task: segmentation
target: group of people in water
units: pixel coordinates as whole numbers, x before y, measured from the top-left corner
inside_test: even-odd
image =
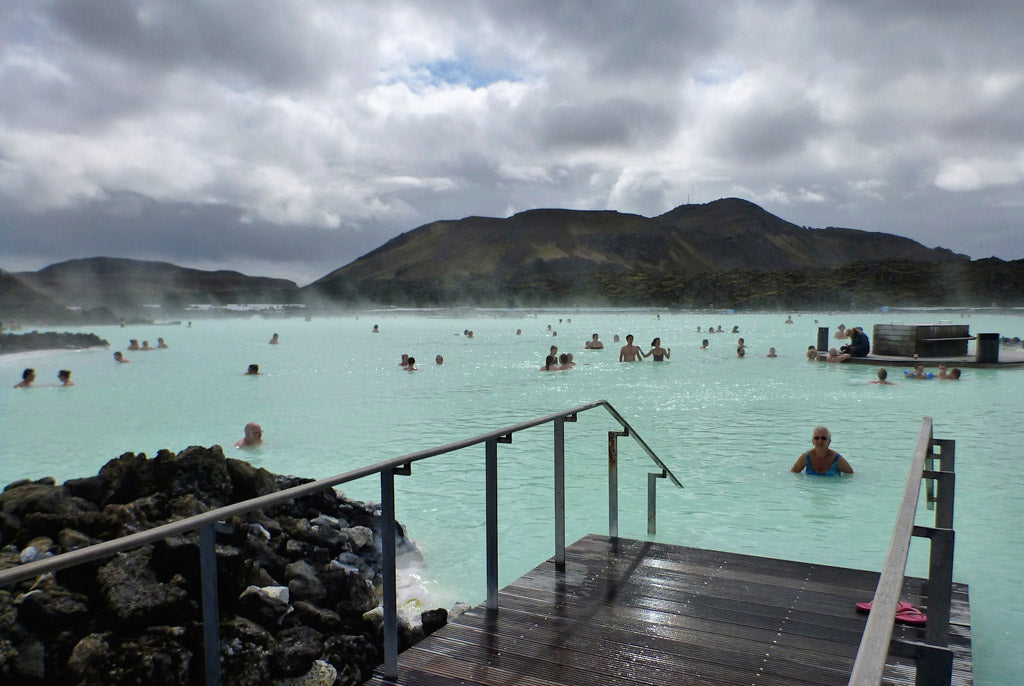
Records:
[[[149,351],[169,348],[163,337],[158,337],[156,347],[151,347],[148,340],[144,340],[141,346],[137,339],[129,339],[129,345],[126,349],[130,351]],[[118,363],[130,363],[132,360],[128,358],[120,351],[113,352],[113,359]]]
[[[14,386],[14,388],[30,388],[35,386],[36,378],[36,371],[32,368],[27,368],[23,370],[21,381]],[[75,385],[71,378],[71,371],[67,369],[62,369],[58,371],[58,387],[69,387]]]

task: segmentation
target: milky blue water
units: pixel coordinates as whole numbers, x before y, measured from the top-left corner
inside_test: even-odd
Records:
[[[785,315],[670,314],[649,312],[562,312],[526,316],[428,317],[402,313],[364,313],[340,318],[196,320],[193,326],[90,327],[113,344],[111,350],[53,351],[0,357],[0,376],[9,387],[0,393],[0,482],[53,475],[59,480],[90,475],[118,454],[212,444],[276,472],[319,478],[603,398],[609,400],[681,479],[684,491],[659,481],[657,541],[877,570],[884,558],[922,416],[934,417],[936,437],[957,441],[956,580],[970,584],[977,684],[1009,684],[1024,667],[1014,634],[1024,623],[1024,479],[1020,468],[1024,435],[1020,406],[1024,369],[966,370],[962,382],[905,381],[899,368],[890,368],[895,386],[870,385],[875,367],[808,363],[803,352],[816,341],[817,325],[870,327],[893,319],[881,314],[806,315],[784,325]],[[412,476],[397,479],[398,515],[422,548],[427,566],[420,571],[425,604],[448,606],[457,599],[478,603],[484,598],[483,446],[414,464]],[[553,554],[551,431],[549,426],[515,434],[512,445],[499,445],[500,584],[508,583]],[[607,533],[606,431],[618,428],[602,409],[567,425],[567,542],[591,532]],[[646,476],[652,464],[628,438],[620,441],[620,535],[646,537]],[[833,445],[857,470],[853,478],[817,479],[787,472],[819,423],[832,428]],[[939,316],[969,323],[972,331],[1024,335],[1024,317],[944,314],[899,315],[904,322],[935,322]],[[666,363],[619,364],[612,335],[631,333],[645,349],[656,335],[673,353]],[[563,373],[538,372],[551,343],[574,354],[579,367]],[[152,342],[164,336],[170,349],[127,353],[133,363],[117,365],[110,355],[133,338]],[[265,445],[247,452],[231,448],[248,420],[262,423]],[[379,501],[379,479],[371,478],[344,487],[348,496]],[[909,573],[926,576],[927,542],[915,539]],[[38,388],[12,390],[24,367],[37,368]],[[51,387],[60,368],[73,370],[74,388]],[[404,372],[397,366],[403,351],[417,357],[419,372]],[[594,331],[607,343],[604,351],[583,350]],[[708,335],[695,330],[718,324],[741,333]],[[737,359],[734,349],[740,335],[750,348],[746,359]],[[261,376],[243,375],[249,363],[259,363]],[[922,507],[917,523],[928,524],[932,515]],[[765,358],[769,345],[778,348],[778,359]],[[282,343],[267,345],[276,331]],[[698,349],[706,336],[711,349]]]

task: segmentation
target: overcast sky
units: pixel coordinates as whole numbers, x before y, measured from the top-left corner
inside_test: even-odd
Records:
[[[205,269],[226,268],[307,283],[375,248],[393,236],[434,220],[479,215],[503,217],[532,208],[608,209],[654,216],[686,203],[740,196],[799,226],[839,226],[892,233],[980,258],[1021,259],[1024,250],[1024,2],[901,1],[814,2],[452,1],[180,0],[3,0],[0,4],[0,267],[19,272],[70,258],[103,255],[162,260]]]

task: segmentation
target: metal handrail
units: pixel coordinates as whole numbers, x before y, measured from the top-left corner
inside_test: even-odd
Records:
[[[948,683],[951,675],[952,652],[947,648],[952,574],[953,441],[932,439],[932,418],[924,416],[885,562],[878,582],[849,681],[850,686],[877,686],[881,681],[887,657],[890,653],[916,658],[918,665],[917,684]],[[903,585],[912,536],[924,536],[932,539],[928,586],[928,618],[925,644],[892,640],[896,610]],[[922,482],[926,479],[939,480],[939,503],[935,527],[921,527],[914,524]],[[933,445],[942,446],[942,471],[926,470],[926,460],[933,459]]]
[[[201,555],[206,554],[203,572],[204,600],[204,624],[210,625],[205,593],[208,584],[216,587],[215,566],[210,573],[210,563],[214,564],[213,527],[216,523],[237,515],[268,507],[375,474],[381,475],[382,565],[385,578],[383,591],[385,653],[384,674],[393,680],[397,675],[397,624],[395,555],[394,476],[411,474],[411,463],[483,443],[486,447],[487,583],[487,607],[497,608],[497,498],[496,447],[499,442],[510,443],[513,433],[548,423],[555,424],[556,538],[555,560],[564,559],[564,421],[575,421],[578,414],[602,406],[661,470],[659,477],[668,477],[678,488],[683,486],[672,472],[614,407],[605,400],[599,400],[476,436],[397,457],[343,473],[225,506],[147,530],[0,571],[0,587],[123,552],[178,534],[199,529],[201,534]],[[207,684],[219,683],[219,677],[210,663],[218,653],[210,651],[216,647],[216,619],[205,637],[207,644]],[[653,507],[653,495],[649,492],[649,507]],[[215,599],[211,612],[216,613]]]

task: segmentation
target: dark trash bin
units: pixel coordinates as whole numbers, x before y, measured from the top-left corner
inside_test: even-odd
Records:
[[[997,363],[999,355],[1000,333],[978,333],[976,339],[976,363]]]

